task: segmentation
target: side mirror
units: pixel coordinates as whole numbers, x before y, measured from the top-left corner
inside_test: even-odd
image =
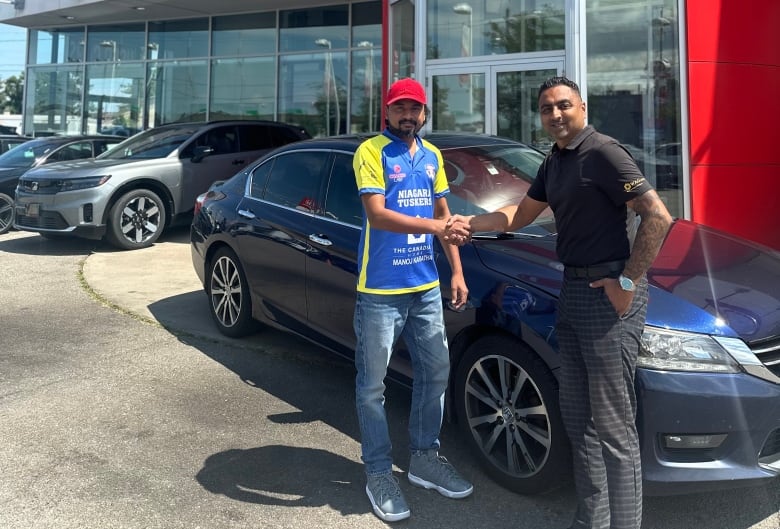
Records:
[[[215,151],[213,147],[209,146],[199,146],[195,147],[193,155],[191,159],[192,163],[198,163],[202,160],[209,155],[213,154]]]

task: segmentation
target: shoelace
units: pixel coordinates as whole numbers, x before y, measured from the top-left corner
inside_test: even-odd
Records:
[[[401,492],[399,487],[398,480],[395,476],[381,476],[377,481],[377,491],[379,498],[377,498],[380,502],[388,498],[395,499],[401,497]]]

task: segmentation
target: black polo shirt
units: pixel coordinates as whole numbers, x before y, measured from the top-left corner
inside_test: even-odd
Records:
[[[555,216],[558,234],[557,243],[557,253],[561,262],[569,266],[585,266],[628,258],[630,254],[630,245],[627,227],[627,211],[626,202],[652,189],[651,184],[646,180],[628,151],[613,138],[599,133],[591,126],[587,126],[562,150],[555,144],[537,173],[537,177],[528,191],[528,196],[536,200],[548,203]]]

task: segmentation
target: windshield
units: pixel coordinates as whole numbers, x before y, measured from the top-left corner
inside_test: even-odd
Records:
[[[0,167],[27,168],[32,167],[36,160],[46,155],[58,147],[61,143],[54,143],[44,140],[31,140],[15,147],[0,155]]]
[[[97,159],[153,159],[166,157],[191,138],[198,129],[197,124],[179,127],[170,127],[151,129],[133,136],[100,155]]]
[[[474,146],[443,149],[444,164],[450,191],[447,197],[449,208],[453,214],[471,215],[494,211],[508,205],[517,204],[526,194],[545,156],[542,152],[524,145],[503,145]],[[549,221],[553,213],[547,208],[536,222]]]

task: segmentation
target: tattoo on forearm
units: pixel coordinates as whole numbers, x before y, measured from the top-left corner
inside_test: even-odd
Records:
[[[655,192],[650,191],[633,200],[632,208],[641,218],[629,261],[626,265],[624,273],[630,277],[639,278],[649,269],[658,253],[671,223],[671,217],[663,203]]]

